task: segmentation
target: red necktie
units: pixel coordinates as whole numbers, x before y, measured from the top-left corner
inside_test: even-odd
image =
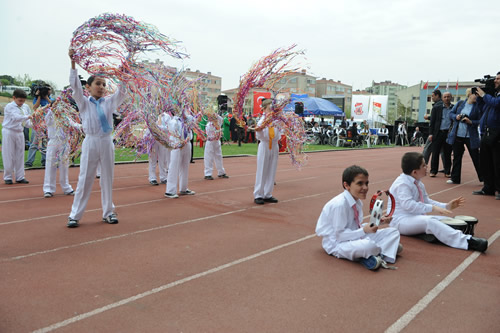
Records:
[[[422,191],[418,184],[418,181],[416,180],[415,179],[414,183],[416,186],[418,190],[420,199],[420,202],[424,202],[423,192]]]
[[[359,216],[359,212],[358,212],[356,204],[355,203],[352,207],[354,212],[354,218],[358,226],[359,227],[360,227]]]

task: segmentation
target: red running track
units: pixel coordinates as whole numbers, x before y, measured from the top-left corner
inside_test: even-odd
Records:
[[[203,180],[202,160],[190,165],[189,187],[197,194],[176,199],[163,198],[165,187],[148,185],[146,164],[117,165],[115,169],[114,198],[120,222],[117,226],[102,223],[98,180],[79,228],[69,230],[65,225],[73,198],[60,194],[45,200],[42,192],[43,170],[27,170],[28,185],[0,185],[0,266],[0,332],[54,331],[63,332],[367,332],[495,332],[500,326],[499,202],[490,197],[471,196],[471,192],[479,187],[470,159],[464,157],[463,184],[449,185],[441,174],[436,178],[424,178],[426,188],[435,200],[446,201],[461,194],[466,198],[466,206],[455,211],[456,215],[471,215],[480,219],[475,235],[490,239],[491,246],[485,254],[454,249],[403,236],[404,251],[396,264],[398,270],[368,271],[358,264],[328,256],[321,248],[321,240],[314,236],[315,224],[324,204],[341,191],[341,171],[352,163],[364,166],[370,172],[370,192],[387,189],[400,172],[400,158],[405,151],[419,148],[402,148],[334,151],[309,154],[309,164],[300,171],[294,170],[285,154],[280,157],[274,195],[281,201],[277,204],[255,205],[252,197],[256,157],[225,158],[224,163],[230,179]],[[75,187],[79,168],[71,168],[69,177]],[[365,217],[368,213],[368,201],[365,201]]]

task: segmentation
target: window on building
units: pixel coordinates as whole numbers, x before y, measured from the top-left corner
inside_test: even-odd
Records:
[[[297,82],[297,78],[292,78],[290,81],[290,83],[296,83]]]
[[[427,102],[430,102],[431,101],[431,97],[429,95],[427,98]]]

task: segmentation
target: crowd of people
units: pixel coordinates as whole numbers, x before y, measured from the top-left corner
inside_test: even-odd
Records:
[[[488,240],[467,235],[445,224],[441,220],[453,210],[464,205],[464,198],[460,196],[446,203],[429,199],[422,180],[427,174],[427,163],[431,157],[429,177],[437,177],[440,157],[443,153],[444,175],[455,185],[461,181],[461,165],[464,147],[468,149],[479,179],[483,184],[482,189],[473,192],[474,195],[493,195],[500,200],[500,72],[495,79],[495,96],[487,94],[480,88],[467,91],[467,100],[452,104],[450,92],[443,93],[436,89],[432,94],[433,106],[430,116],[430,134],[423,154],[412,152],[404,153],[401,162],[402,173],[395,180],[390,189],[395,199],[395,209],[392,216],[384,215],[380,224],[362,223],[362,200],[366,198],[369,182],[367,169],[354,165],[344,170],[342,180],[344,191],[326,204],[317,222],[316,233],[323,238],[323,247],[328,254],[341,258],[359,261],[367,268],[373,270],[394,262],[401,251],[400,235],[430,234],[444,244],[456,248],[485,252],[488,246]],[[84,213],[99,169],[103,223],[118,224],[112,197],[114,171],[113,114],[126,97],[124,85],[120,85],[115,93],[106,96],[106,80],[99,76],[91,76],[86,83],[89,96],[85,96],[70,50],[71,67],[70,83],[81,121],[81,126],[85,134],[80,161],[80,171],[75,192],[68,181],[68,163],[63,163],[67,140],[53,121],[53,115],[49,111],[45,117],[48,133],[46,168],[43,190],[46,198],[52,197],[56,190],[56,167],[60,170],[60,184],[64,194],[74,196],[67,223],[68,228],[77,228]],[[264,126],[264,120],[271,111],[272,101],[264,98],[261,105],[263,114],[258,121],[248,117],[246,130],[231,119],[228,124],[232,140],[240,143],[258,140],[257,167],[253,196],[255,204],[278,203],[273,195],[279,150],[280,128],[271,123]],[[5,184],[26,183],[24,167],[24,128],[32,126],[33,115],[25,103],[27,96],[23,90],[15,90],[12,102],[6,105],[2,131],[2,151]],[[192,143],[188,140],[182,147],[169,149],[158,145],[150,157],[149,182],[158,186],[155,173],[156,165],[160,170],[160,182],[166,185],[165,197],[174,199],[184,195],[196,194],[188,186],[189,165],[192,160]],[[217,115],[208,119],[206,127],[207,139],[204,158],[204,180],[214,180],[213,164],[217,170],[217,178],[229,178],[224,168],[221,149],[225,119]],[[339,127],[364,140],[372,134],[366,121],[361,123],[359,133],[356,122],[348,123],[344,117]],[[159,118],[160,127],[173,131],[181,129],[179,117],[163,114]],[[322,118],[320,122],[311,121],[311,132],[321,137],[333,129]],[[48,96],[36,96],[33,104],[38,106],[51,101]],[[383,139],[388,136],[388,130],[382,125],[377,134]],[[418,127],[412,138],[412,143],[422,138]],[[405,134],[406,127],[403,122],[397,134]],[[386,210],[391,211],[392,202]],[[453,151],[453,164],[450,158]]]

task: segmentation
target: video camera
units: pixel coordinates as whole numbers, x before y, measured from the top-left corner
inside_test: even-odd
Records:
[[[50,86],[44,83],[36,85],[34,85],[32,87],[32,95],[35,96],[36,94],[37,89],[39,93],[38,96],[41,98],[47,97],[49,95],[49,91],[51,88]]]
[[[486,75],[482,78],[474,80],[474,82],[478,82],[482,84],[483,84],[483,86],[479,86],[485,93],[494,96],[495,94],[495,87],[494,83],[495,77],[496,76]],[[473,87],[471,90],[472,93],[475,94],[477,93],[477,87]]]

